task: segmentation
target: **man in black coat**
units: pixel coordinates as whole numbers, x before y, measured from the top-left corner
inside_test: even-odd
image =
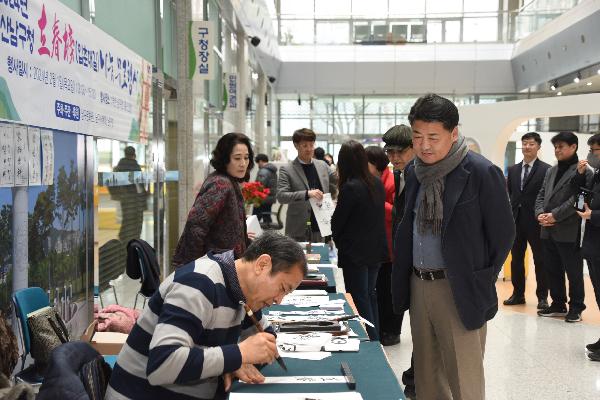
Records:
[[[513,289],[513,293],[508,299],[504,301],[504,305],[509,305],[525,304],[525,271],[524,260],[527,244],[531,246],[535,263],[536,286],[536,293],[538,300],[537,308],[542,309],[547,307],[548,286],[546,270],[544,268],[543,251],[540,236],[540,226],[535,215],[535,203],[537,195],[543,183],[546,172],[551,166],[537,158],[541,146],[542,140],[539,134],[535,132],[529,132],[522,136],[521,141],[522,145],[523,161],[508,168],[507,186],[516,227],[516,236],[512,247],[511,278]]]
[[[499,168],[480,155],[469,151],[465,141],[458,133],[459,114],[455,104],[444,98],[430,93],[418,99],[411,109],[409,119],[413,132],[414,166],[408,166],[406,177],[404,215],[399,224],[395,238],[392,292],[395,311],[410,310],[417,399],[459,398],[464,399],[485,399],[485,385],[483,361],[486,336],[486,322],[495,316],[498,308],[495,282],[513,242],[515,229],[503,174]]]
[[[583,212],[577,211],[577,213],[585,222],[585,232],[582,245],[582,254],[587,262],[590,277],[594,290],[598,307],[600,308],[600,194],[600,134],[595,134],[588,139],[588,144],[590,149],[586,160],[580,160],[577,167],[577,172],[572,180],[572,185],[578,192],[582,186],[593,192],[585,201]],[[586,345],[586,349],[589,351],[588,358],[593,361],[600,361],[600,338],[596,343]],[[594,174],[590,174],[588,166],[592,168]]]
[[[583,261],[580,249],[581,218],[577,214],[574,208],[575,192],[571,184],[572,178],[577,174],[578,155],[577,157],[578,139],[573,132],[560,132],[551,139],[558,163],[547,171],[543,184],[536,199],[535,214],[542,228],[540,235],[543,242],[544,256],[552,302],[550,306],[538,311],[538,315],[544,317],[564,317],[566,322],[580,322],[582,311],[586,308],[584,301]],[[569,281],[569,309],[567,310],[567,297],[565,277],[565,272]],[[590,176],[592,171],[586,171]]]

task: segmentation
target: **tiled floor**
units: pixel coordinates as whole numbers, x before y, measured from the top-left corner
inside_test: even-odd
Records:
[[[600,398],[600,362],[590,362],[585,355],[585,344],[595,342],[600,336],[600,325],[596,321],[597,307],[594,302],[587,301],[588,309],[584,314],[584,321],[580,323],[567,323],[560,319],[538,317],[525,306],[520,307],[521,312],[502,306],[494,319],[489,322],[488,328],[485,363],[486,379],[486,398],[493,400],[529,399],[534,400],[574,399],[579,400]],[[400,345],[384,347],[394,371],[400,380],[403,371],[409,367],[412,348],[409,318],[405,317]],[[507,288],[499,287],[498,293],[506,292]],[[511,284],[499,282],[499,286]],[[590,317],[586,318],[586,314],[594,314]]]

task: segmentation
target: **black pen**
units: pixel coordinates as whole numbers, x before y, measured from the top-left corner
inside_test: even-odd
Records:
[[[335,321],[344,321],[360,317],[357,315],[344,315],[346,316],[339,317],[332,319]]]
[[[256,318],[253,312],[247,304],[241,301],[240,302],[240,303],[244,308],[247,315],[252,321],[258,332],[264,332],[264,330]],[[278,355],[277,354],[276,359],[276,360],[283,370],[287,372],[288,370],[282,358]]]

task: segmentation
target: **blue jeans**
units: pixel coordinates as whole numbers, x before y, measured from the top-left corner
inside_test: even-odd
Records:
[[[359,265],[347,261],[339,265],[342,268],[346,291],[351,294],[357,309],[361,316],[375,325],[375,328],[366,325],[366,330],[371,340],[379,340],[379,329],[377,295],[376,291],[377,277],[379,271],[380,265],[378,264],[370,266]]]

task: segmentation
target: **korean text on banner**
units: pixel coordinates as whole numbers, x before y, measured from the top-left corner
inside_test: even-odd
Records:
[[[152,78],[152,65],[119,42],[57,0],[16,1],[0,1],[0,119],[15,121],[25,124],[127,141],[138,141],[144,143],[147,139],[148,120]]]
[[[193,47],[193,54],[190,54],[189,63],[190,79],[197,81],[214,79],[214,56],[213,52],[214,40],[214,23],[210,21],[194,21],[190,23],[190,46]]]

